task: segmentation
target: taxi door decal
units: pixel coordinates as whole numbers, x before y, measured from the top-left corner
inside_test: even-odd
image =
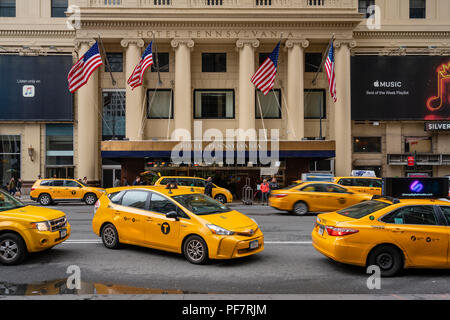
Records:
[[[165,222],[161,225],[161,229],[162,233],[166,235],[170,233],[170,225],[166,222]]]

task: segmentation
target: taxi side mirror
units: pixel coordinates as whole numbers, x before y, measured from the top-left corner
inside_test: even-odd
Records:
[[[177,221],[179,220],[178,215],[175,211],[171,211],[167,213],[166,216],[168,218],[172,218],[176,220]]]

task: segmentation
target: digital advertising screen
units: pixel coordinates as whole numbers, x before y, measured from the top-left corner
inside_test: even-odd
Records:
[[[411,177],[409,178],[384,178],[383,183],[382,192],[383,196],[389,196],[397,198],[444,198],[448,197],[449,185],[449,178],[427,178]]]
[[[450,120],[450,56],[353,56],[351,60],[351,84],[352,106],[352,120]]]
[[[73,98],[68,89],[67,75],[72,65],[72,56],[30,56],[0,55],[0,120],[23,121],[73,121]]]

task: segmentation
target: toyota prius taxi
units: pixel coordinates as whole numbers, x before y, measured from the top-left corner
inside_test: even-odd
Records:
[[[373,196],[372,200],[361,203],[335,212],[318,215],[312,234],[313,247],[324,255],[338,262],[361,266],[368,266],[375,265],[379,267],[382,276],[393,276],[399,273],[403,268],[450,268],[449,242],[450,238],[450,201],[444,198],[448,188],[448,181],[444,184],[442,179],[419,179],[401,178],[387,181],[386,192],[389,196]]]
[[[96,211],[92,223],[93,231],[102,238],[103,243],[107,248],[116,249],[121,243],[141,246],[179,253],[183,254],[190,263],[197,264],[205,264],[210,259],[230,259],[248,256],[264,251],[264,237],[257,223],[252,219],[203,194],[195,192],[194,188],[169,185],[167,186],[154,186],[122,187],[107,189],[107,193],[98,200],[95,206]]]

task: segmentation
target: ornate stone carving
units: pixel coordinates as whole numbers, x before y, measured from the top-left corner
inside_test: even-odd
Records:
[[[297,45],[301,46],[303,48],[308,48],[309,46],[309,41],[305,39],[287,39],[285,43],[285,47],[288,49],[290,49]]]
[[[78,38],[74,40],[74,43],[75,51],[78,51],[82,44],[85,44],[89,46],[89,47],[93,45],[96,41],[95,39],[89,38]]]
[[[338,39],[334,41],[334,43],[335,47],[339,49],[341,46],[345,45],[349,47],[350,49],[355,48],[357,44],[355,40],[351,39]]]
[[[236,42],[236,47],[239,49],[243,48],[246,45],[250,45],[254,48],[258,48],[260,44],[259,40],[255,39],[238,39]]]
[[[132,38],[128,39],[122,39],[121,42],[120,41],[122,47],[126,48],[131,44],[136,45],[141,48],[144,47],[144,43],[145,44],[143,40],[139,38]]]
[[[185,45],[192,50],[194,48],[195,42],[191,39],[174,39],[172,40],[171,41],[171,46],[175,49],[179,47],[181,45]]]

